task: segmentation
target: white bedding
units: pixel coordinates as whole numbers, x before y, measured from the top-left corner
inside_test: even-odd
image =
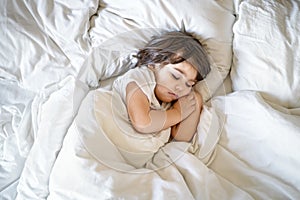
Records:
[[[52,138],[55,129],[55,139],[49,140],[51,148],[46,148],[40,144],[45,142],[40,141],[38,146],[34,146],[28,158],[20,181],[18,199],[51,199],[108,199],[112,198],[139,199],[163,199],[172,197],[194,199],[217,199],[227,197],[224,199],[299,199],[300,179],[297,175],[300,164],[299,147],[300,137],[300,117],[281,111],[281,107],[272,108],[258,93],[249,91],[236,92],[226,96],[214,98],[211,107],[205,106],[201,116],[197,137],[192,144],[180,142],[172,142],[160,149],[144,168],[137,168],[124,158],[118,149],[101,131],[94,114],[94,91],[90,91],[82,103],[75,120],[66,122],[66,124],[71,124],[68,130],[57,129],[55,125],[43,134],[44,138]],[[62,97],[54,93],[54,98],[47,103],[56,103]],[[46,112],[47,117],[54,117],[61,114]],[[64,102],[65,113],[71,112],[73,108],[67,107]],[[41,158],[39,163],[36,163],[36,158],[47,154],[47,158]],[[60,152],[56,160],[54,156],[61,147]],[[31,174],[39,170],[38,177]],[[59,120],[56,124],[61,124]]]
[[[53,0],[47,1],[3,0],[0,9],[0,200],[64,199],[196,199],[300,199],[300,155],[300,72],[299,51],[300,3],[296,0],[277,1],[249,0],[190,0],[159,0],[155,1],[141,0],[124,1],[120,0],[90,0],[68,1]],[[92,93],[99,87],[110,90],[112,81],[133,66],[135,62],[132,55],[147,42],[152,35],[163,31],[184,29],[190,32],[204,44],[212,62],[212,72],[206,80],[198,84],[196,89],[201,92],[206,102],[202,113],[196,136],[192,143],[172,142],[164,146],[141,168],[127,161],[113,144],[101,134],[93,113]]]
[[[235,55],[233,61],[231,76],[234,90],[251,90],[260,91],[264,97],[273,102],[289,108],[299,108],[300,104],[300,49],[299,45],[300,39],[300,1],[278,1],[250,0],[248,1],[242,1],[238,10],[238,19],[233,28],[234,33],[233,50]]]
[[[193,199],[217,199],[221,198],[230,199],[296,199],[300,197],[300,177],[296,175],[300,166],[299,146],[300,138],[300,117],[291,115],[277,111],[265,102],[260,95],[254,92],[239,92],[228,96],[216,98],[212,102],[213,106],[209,110],[205,109],[201,116],[202,121],[198,132],[199,136],[191,147],[186,143],[171,143],[162,148],[147,164],[146,168],[136,168],[128,163],[113,144],[104,137],[86,136],[92,133],[98,135],[96,122],[92,117],[88,120],[81,115],[76,123],[71,126],[64,141],[64,145],[50,176],[50,199],[62,199],[75,198],[80,199],[81,195],[89,199],[130,198],[147,199],[167,199],[171,197]],[[203,155],[210,155],[211,161],[205,162]],[[250,110],[254,115],[243,115]],[[222,132],[218,145],[218,135],[213,135]],[[92,116],[93,111],[89,108],[88,115]],[[224,121],[223,114],[226,114],[226,122]],[[213,153],[215,145],[217,145],[215,154]],[[250,128],[254,123],[256,128]],[[76,182],[70,177],[76,177]],[[275,116],[271,120],[268,116]],[[83,109],[85,113],[88,109]],[[266,126],[271,128],[266,130]]]

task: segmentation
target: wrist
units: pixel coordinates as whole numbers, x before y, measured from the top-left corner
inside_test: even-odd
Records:
[[[169,120],[171,125],[169,126],[173,126],[177,124],[182,121],[181,117],[181,113],[178,109],[174,108],[173,108],[171,109],[170,109],[166,111],[167,115],[167,117]]]

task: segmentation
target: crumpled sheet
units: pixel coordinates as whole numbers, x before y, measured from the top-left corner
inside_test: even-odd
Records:
[[[176,142],[171,142],[160,149],[147,164],[144,168],[137,168],[126,161],[111,141],[100,133],[100,129],[93,115],[93,99],[90,91],[80,105],[78,113],[73,120],[70,110],[74,109],[64,105],[64,116],[68,118],[65,124],[71,124],[68,129],[60,127],[65,118],[52,122],[50,126],[45,123],[41,126],[41,130],[47,130],[42,137],[38,138],[31,151],[22,174],[18,189],[19,195],[17,199],[105,199],[113,198],[138,199],[176,198],[195,199],[266,199],[298,199],[300,177],[296,176],[300,165],[300,158],[297,153],[300,149],[300,117],[277,105],[271,104],[264,100],[259,93],[250,91],[242,91],[214,98],[211,103],[211,107],[205,107],[201,117],[198,129],[198,137],[192,143]],[[205,131],[215,132],[216,125],[220,131],[220,136],[211,141],[205,135]],[[47,110],[43,113],[45,122],[49,118],[59,119],[60,113],[53,114]],[[58,101],[62,96],[54,94],[52,99],[47,102],[50,109],[50,104]],[[199,155],[207,155],[207,151],[211,153],[208,160],[204,159]],[[56,133],[56,139],[50,138]],[[52,147],[45,148],[46,144]],[[218,119],[220,123],[214,124]]]

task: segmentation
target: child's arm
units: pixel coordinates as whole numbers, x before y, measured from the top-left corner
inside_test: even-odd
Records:
[[[197,129],[198,123],[199,123],[200,115],[202,107],[202,98],[200,94],[196,92],[192,92],[195,96],[197,101],[197,105],[196,108],[192,114],[190,115],[184,120],[172,127],[171,132],[171,136],[177,141],[185,141],[187,142],[191,140]],[[175,105],[177,103],[176,101]]]
[[[181,98],[180,106],[173,106],[175,107],[166,111],[156,110],[150,110],[150,104],[147,97],[135,82],[130,82],[126,88],[126,100],[128,113],[131,121],[133,125],[136,130],[142,133],[152,133],[160,131],[173,126],[177,124],[189,116],[196,108],[196,101],[194,95],[191,95]]]

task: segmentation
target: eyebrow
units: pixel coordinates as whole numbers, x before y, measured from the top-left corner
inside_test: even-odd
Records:
[[[186,77],[186,73],[180,69],[176,68],[173,68],[176,70],[180,72],[180,73],[185,75]],[[189,81],[192,81],[196,83],[198,81],[195,79],[189,79]]]

